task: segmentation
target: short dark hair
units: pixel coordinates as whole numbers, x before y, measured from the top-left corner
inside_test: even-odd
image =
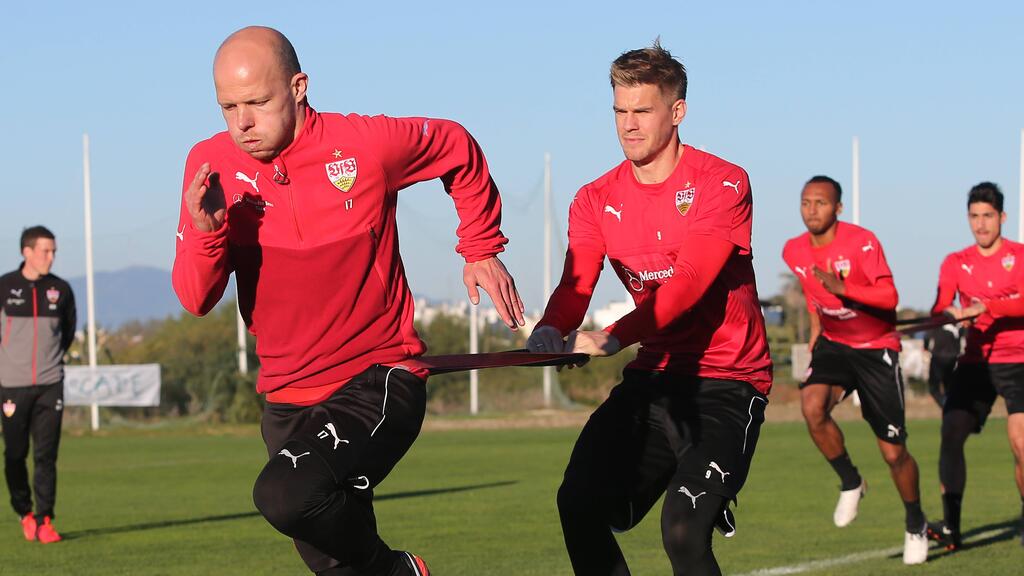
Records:
[[[987,203],[993,206],[998,212],[1003,213],[1004,196],[996,184],[986,181],[978,184],[971,188],[968,197],[968,210],[971,204],[978,203]]]
[[[39,225],[40,226],[34,226],[23,229],[20,240],[20,245],[21,249],[28,248],[34,248],[36,241],[40,238],[45,238],[55,240],[55,236],[50,230],[43,226]]]
[[[611,65],[610,78],[612,87],[619,86],[631,87],[646,84],[658,85],[663,95],[671,96],[673,100],[686,100],[687,78],[685,67],[667,50],[661,46],[659,37],[651,47],[628,51],[620,55]]]
[[[835,193],[835,199],[836,203],[841,203],[842,191],[841,186],[838,181],[830,177],[823,175],[817,175],[808,180],[805,186],[814,183],[826,183],[832,185]]]

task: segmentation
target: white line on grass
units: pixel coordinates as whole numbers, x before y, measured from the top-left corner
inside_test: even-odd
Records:
[[[884,558],[902,553],[902,547],[894,547],[885,549],[865,551],[838,557],[812,561],[793,565],[770,568],[760,569],[740,574],[735,576],[778,576],[822,570],[842,565],[858,563],[869,560]],[[983,532],[964,539],[965,543],[981,540],[1002,535],[1013,530],[1004,528]]]

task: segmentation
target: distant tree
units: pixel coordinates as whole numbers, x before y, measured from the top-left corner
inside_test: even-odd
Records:
[[[469,326],[468,319],[461,315],[439,314],[427,325],[417,321],[414,325],[417,331],[426,344],[428,355],[460,354],[469,353]],[[468,404],[469,375],[466,371],[430,377],[427,388],[428,401],[432,410],[442,412],[463,410]]]
[[[202,319],[183,312],[175,318],[143,324],[133,323],[112,334],[107,343],[111,355],[120,363],[159,363],[162,367],[161,412],[167,414],[186,414],[201,415],[215,420],[253,421],[258,419],[261,400],[254,387],[258,360],[254,353],[253,339],[250,335],[248,360],[251,374],[239,375],[237,359],[236,307],[227,301]]]

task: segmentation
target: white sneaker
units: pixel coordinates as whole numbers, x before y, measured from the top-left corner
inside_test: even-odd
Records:
[[[841,491],[833,516],[834,522],[837,527],[844,527],[848,525],[857,517],[859,502],[866,493],[866,482],[863,478],[859,487],[849,490]]]
[[[927,536],[927,527],[922,532],[918,533],[905,532],[905,541],[903,555],[903,562],[908,565],[921,564],[926,562],[928,553],[929,544]]]

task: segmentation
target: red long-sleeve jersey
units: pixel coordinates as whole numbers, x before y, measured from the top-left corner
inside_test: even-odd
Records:
[[[638,307],[606,329],[625,346],[640,341],[638,356],[628,367],[750,382],[764,394],[771,389],[772,367],[753,274],[751,244],[752,201],[748,176],[742,168],[687,145],[673,173],[661,184],[649,185],[638,183],[628,160],[578,191],[570,208],[568,245],[563,274],[539,324],[553,326],[564,335],[581,325],[606,256]]]
[[[440,177],[460,216],[457,251],[470,263],[501,253],[507,240],[500,231],[501,207],[499,195],[479,146],[461,126],[449,120],[330,114],[308,110],[300,134],[278,157],[263,163],[240,151],[225,131],[193,146],[186,162],[183,191],[205,161],[213,171],[208,181],[212,193],[223,194],[228,210],[225,226],[208,234],[195,229],[182,201],[172,283],[183,306],[192,314],[205,315],[221,298],[230,274],[235,272],[241,315],[256,338],[261,367],[257,387],[272,402],[310,404],[318,402],[374,363],[393,364],[426,351],[413,326],[413,300],[400,257],[395,213],[398,191],[415,183]]]
[[[818,315],[821,320],[822,335],[830,340],[856,348],[873,349],[887,348],[901,350],[900,338],[895,329],[898,294],[881,245],[875,235],[865,228],[845,222],[838,222],[834,239],[829,245],[813,247],[808,232],[788,241],[784,247],[783,258],[800,281],[810,313]],[[828,292],[812,273],[815,266],[825,272],[836,275],[843,279],[847,294],[841,297]]]
[[[1024,310],[1021,304],[1021,287],[1024,283],[1024,245],[1002,238],[1002,245],[996,253],[983,257],[974,245],[948,255],[941,265],[937,298],[932,309],[932,314],[938,314],[952,304],[958,293],[961,306],[965,307],[981,300],[989,310],[973,322],[967,331],[965,350],[959,361],[966,363],[1024,363]]]

